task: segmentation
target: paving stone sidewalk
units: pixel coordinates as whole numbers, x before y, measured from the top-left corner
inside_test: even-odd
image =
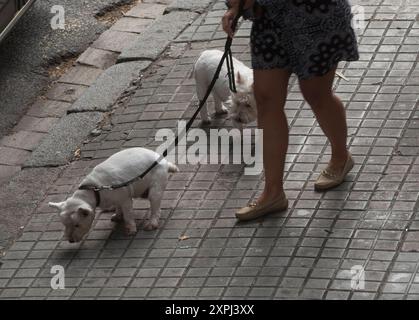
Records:
[[[350,149],[356,161],[356,166],[345,183],[335,190],[324,193],[314,192],[313,185],[318,173],[329,160],[330,149],[308,105],[302,100],[295,77],[291,82],[286,111],[291,129],[290,144],[286,166],[286,191],[290,201],[290,209],[285,213],[273,214],[257,221],[238,223],[234,217],[235,210],[257,196],[263,188],[263,176],[245,176],[242,165],[180,165],[181,172],[172,176],[163,198],[161,229],[151,232],[139,231],[134,238],[125,237],[121,228],[110,221],[111,212],[101,214],[85,241],[78,245],[61,242],[63,228],[56,213],[47,206],[47,202],[62,200],[75,190],[78,184],[94,165],[122,148],[138,146],[156,147],[155,132],[161,128],[176,128],[179,119],[188,119],[196,108],[194,81],[189,77],[193,64],[200,52],[207,48],[223,48],[224,36],[219,25],[224,9],[223,1],[219,1],[178,37],[169,50],[151,68],[142,80],[142,85],[129,102],[117,108],[111,118],[112,126],[82,147],[81,159],[72,163],[51,187],[45,199],[37,209],[23,233],[0,262],[0,298],[49,299],[376,299],[419,299],[419,216],[417,203],[419,194],[419,114],[418,110],[419,72],[417,62],[419,47],[418,3],[414,0],[360,0],[355,2],[364,6],[367,20],[365,30],[358,30],[361,55],[361,61],[341,65],[341,71],[347,79],[336,78],[336,92],[344,102],[347,110]],[[234,55],[248,64],[250,23],[246,22],[241,27],[234,44]],[[51,290],[51,268],[54,264],[64,266],[66,273],[66,290]],[[356,289],[351,286],[353,272],[362,267],[365,271],[365,287]],[[147,201],[137,200],[134,210],[139,221],[148,209]],[[211,123],[212,128],[232,128],[229,119],[220,118]]]

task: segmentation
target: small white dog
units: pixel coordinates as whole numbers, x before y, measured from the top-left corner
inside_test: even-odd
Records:
[[[216,83],[212,93],[214,100],[216,114],[224,114],[228,112],[234,127],[241,129],[243,125],[256,120],[257,116],[256,103],[253,92],[253,71],[237,59],[233,58],[236,82],[237,93],[230,92],[227,67],[225,62],[222,68],[220,75]],[[196,88],[198,99],[202,101],[215,73],[218,65],[224,53],[218,50],[205,50],[199,57],[194,67],[194,73],[196,84]],[[204,123],[209,123],[210,119],[208,113],[207,107],[205,104],[201,110],[201,118]],[[232,105],[230,110],[226,107],[226,103]]]
[[[97,193],[90,190],[78,190],[66,201],[59,203],[49,203],[50,206],[59,209],[61,220],[65,227],[64,238],[70,242],[80,242],[90,229],[94,220],[96,207],[105,208],[116,208],[116,213],[112,216],[112,221],[124,221],[127,234],[132,235],[138,232],[132,211],[133,207],[133,198],[147,198],[151,205],[151,214],[147,214],[144,230],[152,230],[158,228],[160,216],[160,205],[168,180],[169,173],[178,172],[178,167],[164,159],[143,178],[139,179],[129,186],[114,190],[104,190]],[[159,158],[159,154],[145,148],[130,148],[114,154],[105,161],[94,168],[90,174],[83,180],[80,186],[108,186],[127,182],[145,171],[153,162]]]

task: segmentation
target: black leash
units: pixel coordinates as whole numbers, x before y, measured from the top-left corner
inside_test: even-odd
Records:
[[[224,53],[222,57],[211,82],[204,97],[193,115],[186,125],[185,131],[181,133],[183,137],[188,132],[200,111],[208,99],[218,79],[225,61],[226,61],[228,72],[230,90],[235,93],[236,89],[233,60],[231,48],[233,39],[229,36],[228,37],[225,44]],[[101,200],[99,192],[105,190],[114,190],[126,187],[131,184],[140,179],[142,179],[164,159],[173,148],[177,147],[180,139],[179,135],[177,135],[174,142],[164,151],[162,155],[140,175],[130,180],[123,183],[107,186],[100,186],[100,187],[89,185],[83,185],[79,187],[79,190],[92,190],[95,194],[96,202],[96,206],[99,206]],[[235,31],[237,27],[238,22],[244,11],[244,0],[240,0],[239,9],[238,14],[232,22],[232,30]]]
[[[236,93],[237,93],[236,86],[234,68],[233,58],[232,56],[231,47],[227,49],[229,50],[228,51],[226,59],[227,70],[228,70],[229,85],[231,92]]]

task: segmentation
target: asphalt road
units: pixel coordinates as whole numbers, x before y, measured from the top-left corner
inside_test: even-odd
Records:
[[[97,13],[116,3],[128,3],[132,0],[37,0],[31,9],[20,21],[4,42],[0,46],[0,137],[8,133],[19,120],[29,106],[47,87],[50,82],[47,71],[49,65],[55,61],[60,61],[62,57],[82,53],[107,27],[94,17]],[[65,10],[66,26],[64,30],[53,30],[50,25],[54,14],[50,12],[53,5],[62,5]]]

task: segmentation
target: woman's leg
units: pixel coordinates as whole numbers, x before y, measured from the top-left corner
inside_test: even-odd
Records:
[[[288,124],[284,110],[287,94],[287,89],[290,76],[290,71],[283,69],[274,69],[270,70],[254,70],[254,91],[257,104],[258,114],[258,127],[263,130],[263,155],[265,178],[265,190],[257,201],[260,205],[283,195],[283,178],[286,154],[288,147]]]
[[[347,130],[346,115],[344,107],[339,98],[335,96],[332,89],[336,68],[335,68],[323,76],[305,80],[300,80],[300,86],[302,94],[311,107],[321,128],[330,142],[332,151],[332,156],[329,165],[333,171],[340,172],[343,168],[348,157],[347,144]]]

